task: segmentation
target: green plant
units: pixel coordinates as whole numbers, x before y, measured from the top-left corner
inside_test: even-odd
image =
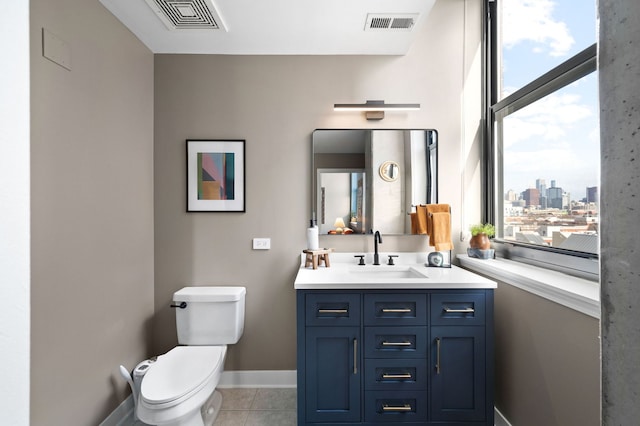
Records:
[[[489,223],[485,223],[487,224],[475,224],[470,227],[470,231],[473,237],[479,234],[485,234],[490,238],[494,236],[495,236],[495,226]]]

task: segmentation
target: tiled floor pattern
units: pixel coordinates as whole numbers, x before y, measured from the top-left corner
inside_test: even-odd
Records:
[[[297,426],[296,388],[246,388],[234,388],[232,389],[219,389],[223,397],[222,407],[213,426]],[[149,426],[144,423],[129,418],[118,424],[122,426]]]
[[[264,388],[254,389],[234,388],[232,389],[220,389],[223,399],[221,410],[213,426],[296,426],[297,422],[296,407],[296,388]]]

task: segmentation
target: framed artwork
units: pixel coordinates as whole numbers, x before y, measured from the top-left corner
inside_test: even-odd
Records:
[[[245,212],[245,140],[187,140],[187,212]]]

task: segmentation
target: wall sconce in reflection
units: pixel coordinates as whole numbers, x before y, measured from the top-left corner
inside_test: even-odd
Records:
[[[385,111],[405,111],[420,110],[420,104],[413,103],[395,104],[387,104],[382,100],[368,100],[363,104],[334,104],[334,111],[363,111],[367,120],[382,120],[385,116]]]

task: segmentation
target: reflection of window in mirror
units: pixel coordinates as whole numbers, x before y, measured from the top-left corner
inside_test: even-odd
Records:
[[[394,161],[386,161],[380,166],[379,171],[380,177],[384,180],[388,182],[392,182],[398,179],[399,171],[399,165]]]

